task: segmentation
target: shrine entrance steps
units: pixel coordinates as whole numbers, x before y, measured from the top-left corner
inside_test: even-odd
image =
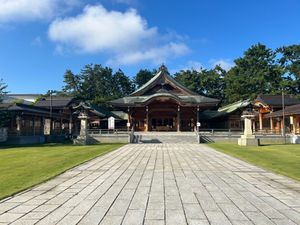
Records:
[[[193,132],[135,132],[134,135],[134,143],[198,143],[196,134]]]

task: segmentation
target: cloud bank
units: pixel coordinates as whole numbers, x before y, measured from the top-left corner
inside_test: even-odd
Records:
[[[166,35],[159,33],[157,27],[148,27],[147,21],[140,16],[135,9],[130,9],[125,12],[113,11],[109,11],[101,5],[87,5],[79,15],[57,19],[51,23],[48,33],[50,39],[56,43],[59,49],[65,49],[81,53],[107,53],[110,57],[107,63],[120,65],[137,63],[143,61],[164,62],[169,58],[186,54],[189,50],[187,46],[180,40],[166,40]]]
[[[29,21],[44,20],[48,20],[53,18],[58,15],[60,15],[64,12],[69,10],[75,6],[79,4],[79,0],[0,0],[0,23],[5,23],[21,21]]]

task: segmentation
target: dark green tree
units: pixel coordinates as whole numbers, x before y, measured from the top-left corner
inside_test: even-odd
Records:
[[[205,96],[218,99],[223,100],[224,96],[224,76],[227,72],[219,66],[217,66],[213,69],[208,70],[206,69],[202,69],[201,71],[193,70],[182,70],[174,75],[176,80],[180,83],[185,86],[192,91]]]
[[[200,72],[199,72],[195,70],[181,70],[181,71],[174,74],[174,77],[176,81],[177,81],[186,87],[190,90],[196,93],[202,93],[201,87]]]
[[[227,103],[231,103],[239,100],[248,98],[253,99],[259,94],[278,94],[281,92],[282,78],[282,70],[276,62],[276,53],[262,44],[258,43],[258,44],[252,46],[244,53],[243,57],[239,58],[235,60],[235,66],[229,70],[225,77],[225,97]]]
[[[129,77],[124,74],[122,70],[119,69],[113,76],[113,80],[114,96],[117,97],[122,97],[128,95],[134,91],[134,86],[133,82],[129,79]]]
[[[156,73],[158,71],[154,70],[151,72],[152,71],[145,69],[141,69],[136,75],[133,79],[134,83],[137,89],[138,88],[140,87],[149,81]]]
[[[75,95],[75,96],[79,95],[81,82],[81,79],[79,75],[75,75],[71,70],[66,70],[65,74],[64,75],[64,81],[65,85],[64,85],[62,90],[63,92],[71,95]]]
[[[276,50],[279,53],[280,57],[278,61],[282,67],[284,72],[284,76],[283,77],[284,81],[283,85],[286,91],[291,94],[300,94],[300,45],[291,45],[289,46],[285,46],[281,47]]]
[[[82,80],[81,86],[80,97],[84,100],[88,100],[95,104],[102,104],[111,99],[114,98],[115,90],[113,82],[113,78],[112,69],[107,67],[103,67],[100,65],[96,64],[94,65],[87,65],[81,70],[80,75],[80,76]]]
[[[107,101],[117,98],[122,97],[131,93],[134,89],[134,85],[132,81],[120,70],[114,73],[112,69],[108,67],[104,67],[98,64],[89,64],[82,69],[79,74],[75,74],[68,69],[64,75],[64,79],[65,85],[63,88],[63,93],[59,93],[61,96],[64,93],[70,94],[80,99],[85,101],[89,101],[93,104],[100,105],[107,105]]]
[[[208,97],[220,99],[222,102],[224,99],[224,90],[225,86],[224,77],[226,73],[227,72],[218,65],[214,68],[209,70],[202,70],[200,76],[200,82],[201,92],[199,93],[203,94]]]
[[[10,120],[10,114],[5,106],[1,105],[2,100],[3,102],[3,97],[9,92],[5,91],[7,90],[7,85],[2,81],[4,80],[0,79],[0,128],[5,127],[6,127]]]
[[[2,102],[3,98],[8,92],[6,91],[7,87],[7,85],[2,81],[4,80],[0,79],[0,104]]]

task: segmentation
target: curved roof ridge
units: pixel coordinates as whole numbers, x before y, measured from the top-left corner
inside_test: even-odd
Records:
[[[161,75],[162,73],[161,69],[156,75],[155,75],[148,81],[136,90],[129,95],[130,96],[131,96],[141,91],[148,86],[157,79],[157,77]]]
[[[168,72],[166,68],[167,67],[161,67],[159,71],[156,75],[143,85],[135,91],[128,96],[134,96],[139,93],[144,94],[147,89],[151,87],[151,85],[155,83],[161,76],[165,76],[166,78],[166,80],[168,80],[172,83],[191,95],[200,95],[196,93],[188,89],[188,88],[181,84],[172,77]]]

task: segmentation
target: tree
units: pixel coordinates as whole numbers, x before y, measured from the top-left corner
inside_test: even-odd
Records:
[[[224,99],[224,90],[225,86],[224,77],[226,75],[226,71],[223,69],[218,65],[214,68],[209,70],[202,70],[200,76],[200,81],[201,93],[208,97],[220,99],[222,102]]]
[[[8,108],[4,108],[0,105],[0,128],[5,127],[6,127],[11,118],[9,113],[7,109]],[[3,97],[8,93],[6,90],[7,89],[7,85],[4,83],[2,79],[0,79],[0,104],[3,101]]]
[[[134,85],[132,81],[120,70],[114,73],[112,69],[108,67],[104,67],[98,64],[88,64],[82,69],[79,74],[75,74],[68,69],[64,75],[64,79],[65,85],[63,88],[63,92],[66,93],[71,94],[80,99],[85,101],[89,101],[93,104],[100,105],[106,105],[108,101],[117,98],[122,97],[131,93],[134,89]]]
[[[225,96],[227,103],[231,103],[243,99],[253,99],[259,94],[278,94],[281,92],[282,78],[282,70],[275,60],[276,56],[276,53],[262,44],[258,43],[258,44],[251,46],[244,54],[244,56],[235,60],[235,66],[229,70],[225,77]]]
[[[3,98],[8,92],[5,90],[7,89],[7,85],[4,83],[2,79],[0,79],[0,104],[3,100]]]
[[[174,77],[176,81],[177,81],[186,87],[190,90],[197,93],[202,93],[201,88],[200,74],[198,71],[194,70],[181,70],[180,72],[176,73],[175,73]]]
[[[151,73],[151,71],[146,69],[141,69],[136,75],[133,80],[134,83],[137,88],[141,87],[143,85],[149,81],[150,79],[154,77],[154,75],[158,72],[155,70],[154,69]]]
[[[289,46],[285,46],[281,47],[276,50],[281,56],[278,61],[282,67],[284,72],[284,76],[283,77],[284,81],[283,85],[285,89],[288,93],[295,94],[300,94],[300,45],[291,45]]]
[[[134,91],[134,85],[132,81],[124,74],[122,70],[119,69],[114,75],[113,77],[113,81],[114,85],[113,84],[114,90],[114,96],[119,97],[120,97],[128,95]]]
[[[204,95],[208,97],[215,98],[222,100],[224,97],[224,76],[227,72],[219,66],[217,66],[213,69],[208,70],[206,69],[202,69],[201,71],[193,70],[182,70],[174,75],[176,80],[183,85],[188,88],[188,89],[201,95]]]
[[[79,75],[75,75],[71,70],[66,70],[66,71],[64,75],[64,79],[65,87],[64,85],[62,91],[68,94],[75,95],[79,95],[80,88],[80,84],[81,80]]]

